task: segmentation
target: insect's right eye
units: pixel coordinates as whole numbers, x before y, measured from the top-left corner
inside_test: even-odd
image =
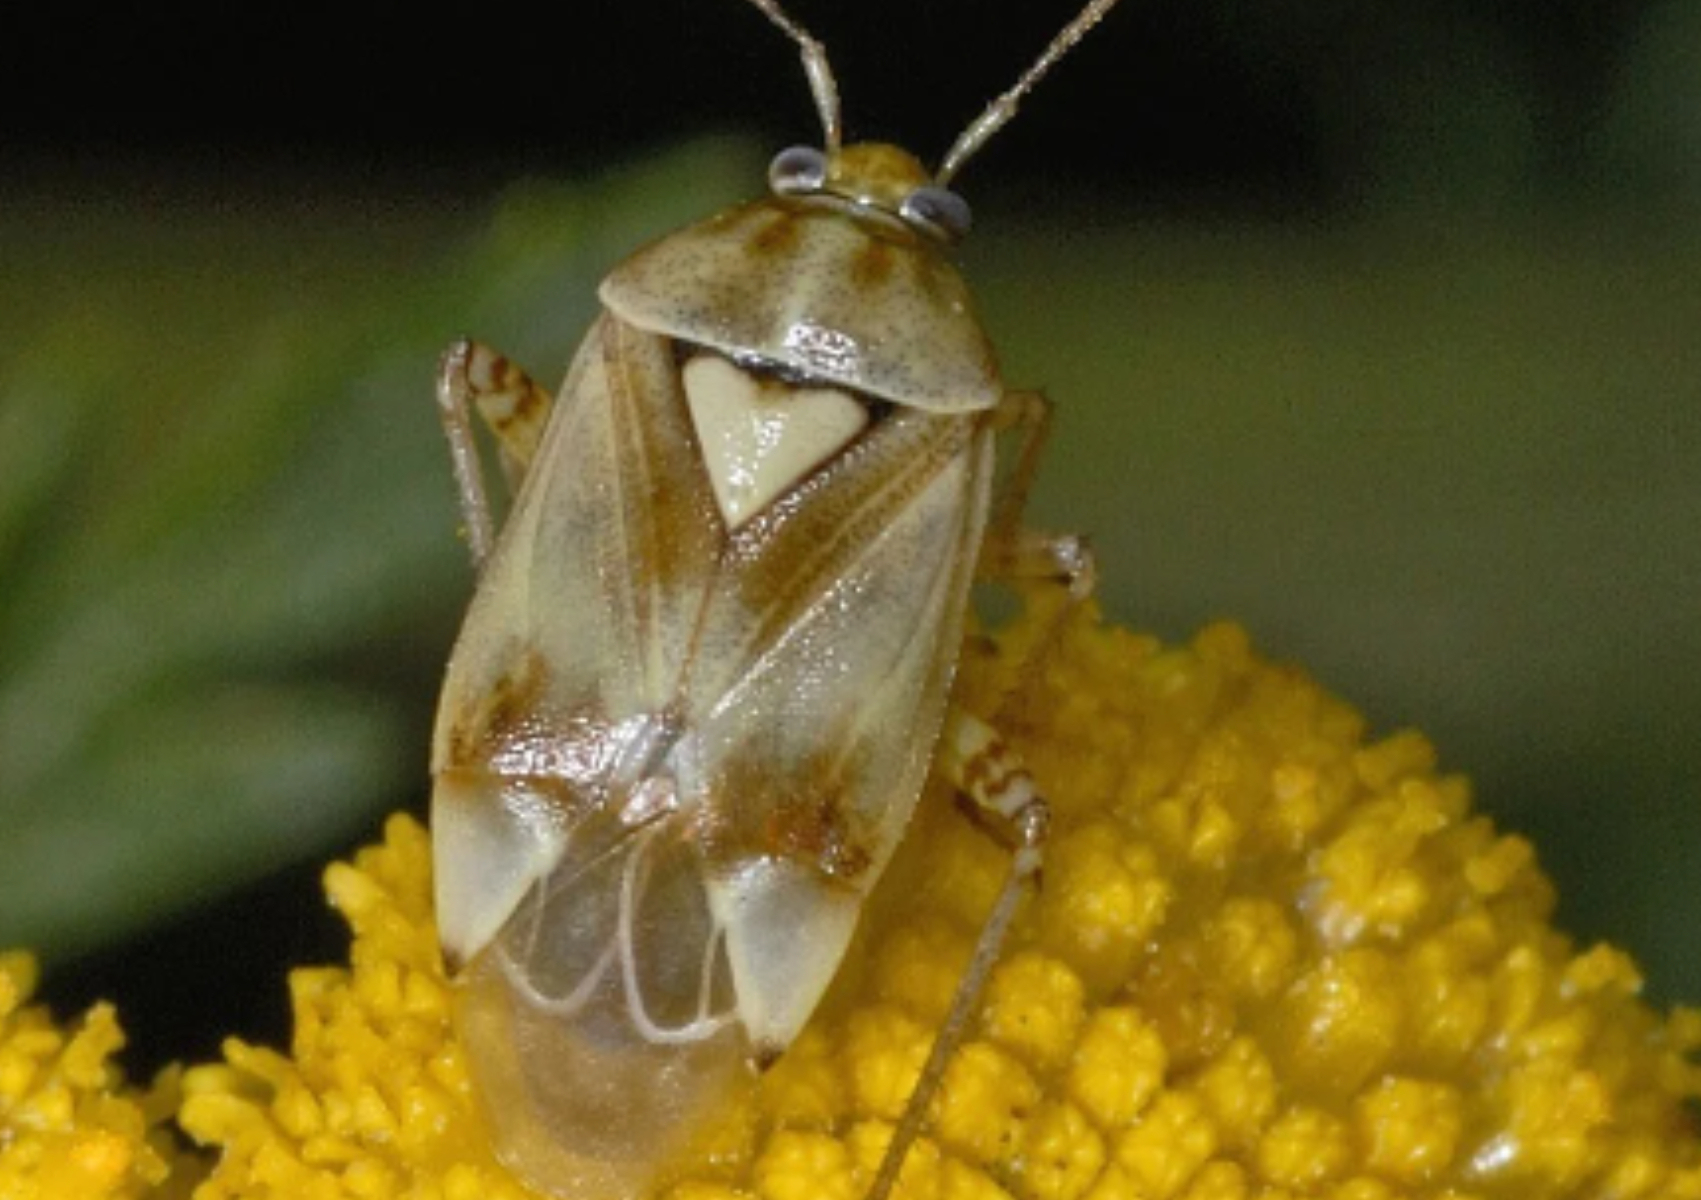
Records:
[[[813,147],[795,146],[781,151],[772,161],[769,168],[769,181],[771,189],[778,195],[797,195],[818,192],[827,181],[828,161],[825,153]]]
[[[907,223],[947,243],[955,243],[967,235],[972,224],[971,211],[967,203],[957,194],[944,187],[928,184],[915,189],[906,196],[900,209],[900,214]]]

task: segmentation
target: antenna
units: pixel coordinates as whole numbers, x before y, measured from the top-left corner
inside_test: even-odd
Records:
[[[945,157],[935,177],[936,184],[946,185],[969,158],[1016,115],[1020,101],[1035,87],[1045,74],[1089,32],[1116,4],[1118,0],[1088,0],[1086,6],[1051,42],[1040,56],[1010,89],[994,100],[959,136]],[[751,0],[766,11],[769,7],[768,0]],[[810,48],[805,45],[806,66]],[[820,67],[825,70],[824,55]]]
[[[823,45],[781,8],[776,0],[749,0],[753,5],[765,15],[799,47],[807,77],[822,124],[826,151],[830,156],[840,148],[842,135],[838,89]]]

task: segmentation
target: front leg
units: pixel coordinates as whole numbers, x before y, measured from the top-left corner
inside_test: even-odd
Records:
[[[1026,506],[1050,432],[1054,406],[1044,394],[1037,391],[1006,392],[990,416],[996,431],[1010,431],[1019,441],[1014,462],[997,491],[978,569],[982,577],[1013,581],[1056,580],[1067,585],[1072,604],[1085,600],[1096,587],[1097,571],[1093,553],[1080,536],[1043,534],[1024,527]]]
[[[1095,555],[1081,535],[1045,533],[1027,528],[1023,522],[1026,504],[1050,429],[1052,406],[1042,392],[1008,392],[991,415],[995,430],[1011,432],[1019,441],[1013,465],[1001,482],[977,565],[978,577],[1012,584],[1053,583],[1067,588],[1066,600],[1048,620],[1015,668],[1016,682],[1005,704],[1020,696],[1071,615],[1095,593],[1098,576]]]
[[[449,444],[463,521],[475,570],[481,570],[494,545],[495,525],[470,411],[474,408],[495,437],[510,491],[517,489],[533,459],[553,404],[552,397],[509,359],[481,343],[462,339],[449,348],[440,361],[437,384],[437,402]]]

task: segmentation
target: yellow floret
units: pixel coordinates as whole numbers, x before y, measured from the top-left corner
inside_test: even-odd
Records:
[[[1416,733],[1365,743],[1363,719],[1296,670],[1262,662],[1236,627],[1218,625],[1169,650],[1080,613],[1049,643],[1044,617],[1028,617],[995,642],[971,641],[958,702],[995,722],[1026,760],[1055,815],[1040,891],[1022,909],[902,1170],[894,1200],[1454,1200],[1701,1200],[1701,1146],[1686,1104],[1701,1096],[1701,1012],[1657,1015],[1639,1000],[1636,968],[1612,948],[1574,949],[1550,924],[1554,896],[1525,843],[1472,814],[1464,781],[1437,773],[1435,750]],[[181,1123],[222,1155],[197,1200],[518,1200],[529,1195],[493,1160],[469,1087],[431,926],[428,844],[417,823],[395,818],[382,845],[329,872],[331,893],[356,930],[352,968],[295,973],[296,1040],[290,1056],[231,1042],[224,1063],[189,1072]],[[864,932],[817,1018],[696,1158],[661,1181],[669,1200],[861,1200],[880,1165],[1009,863],[1009,851],[933,785],[869,910]],[[0,1053],[0,1091],[33,1076]],[[1023,649],[1045,644],[1040,670],[1021,670]]]
[[[1215,963],[1215,972],[1232,992],[1249,1000],[1267,999],[1290,981],[1298,949],[1298,935],[1280,905],[1269,899],[1258,897],[1236,897],[1223,900],[1216,914],[1205,925],[1205,944]]]
[[[985,1036],[1040,1071],[1061,1067],[1074,1047],[1082,1017],[1083,988],[1077,976],[1060,961],[1032,952],[1021,952],[1008,957],[995,971],[983,996],[981,1019]]]
[[[1348,1131],[1343,1122],[1330,1112],[1313,1106],[1297,1105],[1278,1116],[1269,1126],[1255,1151],[1254,1162],[1258,1173],[1268,1184],[1305,1194],[1339,1178],[1351,1165],[1352,1150]]]
[[[805,1030],[763,1078],[760,1098],[763,1111],[775,1118],[782,1117],[787,1125],[824,1129],[842,1118],[851,1104],[843,1086],[837,1047],[818,1027]]]
[[[1229,1044],[1187,1082],[1188,1089],[1200,1098],[1209,1112],[1225,1145],[1239,1149],[1253,1145],[1275,1109],[1278,1101],[1277,1083],[1273,1066],[1255,1040],[1242,1035]]]
[[[965,1044],[948,1065],[936,1104],[933,1135],[953,1150],[976,1164],[1008,1165],[1016,1158],[1025,1121],[1042,1092],[1033,1075],[1017,1060],[989,1043],[976,1041]]]
[[[1037,1105],[1023,1125],[1021,1147],[1012,1167],[1026,1192],[1040,1200],[1076,1200],[1097,1178],[1107,1158],[1105,1141],[1082,1111],[1066,1102],[1048,1100]]]
[[[28,1005],[37,983],[37,967],[29,954],[0,952],[0,1200],[127,1200],[181,1193],[195,1170],[193,1164],[180,1161],[161,1125],[174,1101],[176,1072],[164,1073],[149,1094],[129,1090],[112,1059],[125,1041],[112,1007],[95,1005],[74,1029],[56,1026],[46,1008]]]
[[[1405,1003],[1399,987],[1399,970],[1394,955],[1382,948],[1366,946],[1320,956],[1291,986],[1275,1008],[1278,1063],[1290,1083],[1346,1096],[1369,1082],[1389,1065],[1399,1045],[1405,1018]]]
[[[842,1139],[826,1134],[782,1130],[774,1134],[753,1165],[753,1177],[756,1193],[764,1200],[857,1200],[858,1191],[852,1149]],[[679,1200],[679,1189],[675,1189],[674,1200]]]
[[[1397,1183],[1412,1185],[1427,1183],[1452,1165],[1463,1129],[1464,1099],[1452,1085],[1390,1075],[1357,1099],[1354,1118],[1365,1167]]]
[[[1133,1007],[1103,1007],[1088,1017],[1064,1083],[1067,1091],[1102,1130],[1113,1131],[1131,1123],[1162,1086],[1167,1066],[1167,1054],[1160,1033]]]
[[[1249,1194],[1249,1184],[1245,1168],[1237,1161],[1218,1159],[1205,1164],[1196,1174],[1183,1195],[1183,1200],[1240,1200]]]
[[[1139,1194],[1162,1200],[1177,1194],[1217,1149],[1218,1133],[1201,1099],[1182,1090],[1161,1094],[1140,1121],[1117,1140],[1116,1160],[1136,1186]]]
[[[900,1116],[920,1074],[931,1045],[928,1027],[891,1005],[877,1005],[853,1014],[841,1035],[845,1070],[856,1105],[862,1113],[895,1120]]]
[[[1036,901],[1044,935],[1088,981],[1107,987],[1126,977],[1145,945],[1148,935],[1160,925],[1171,898],[1171,888],[1161,871],[1157,854],[1150,846],[1132,840],[1111,822],[1091,822],[1056,833],[1048,852],[1048,874],[1070,879],[1076,886],[1044,890]]]

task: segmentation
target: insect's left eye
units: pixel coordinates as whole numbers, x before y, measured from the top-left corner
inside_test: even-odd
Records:
[[[828,159],[823,151],[808,146],[793,146],[778,153],[769,166],[769,181],[771,189],[778,195],[796,195],[817,192],[825,185],[828,172]]]
[[[906,223],[946,242],[956,242],[968,233],[972,224],[972,215],[967,202],[949,189],[933,185],[924,185],[910,192],[901,203],[900,215]]]

